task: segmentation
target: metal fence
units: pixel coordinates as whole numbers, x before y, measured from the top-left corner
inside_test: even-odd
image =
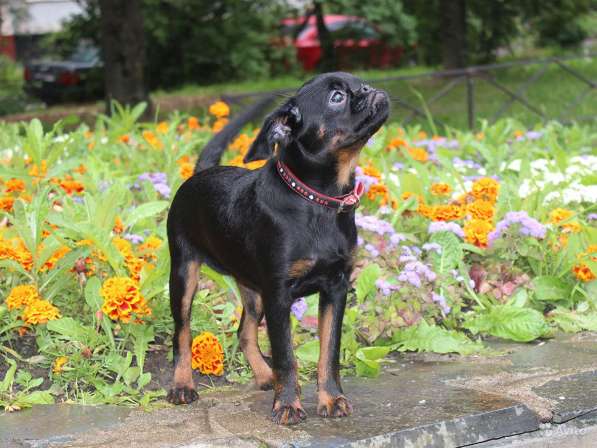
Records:
[[[475,128],[479,125],[479,119],[486,119],[490,124],[510,113],[520,116],[530,124],[537,121],[557,120],[564,123],[590,121],[595,122],[597,118],[597,64],[595,60],[597,53],[579,57],[559,57],[531,60],[524,60],[456,69],[374,79],[368,81],[373,85],[389,91],[394,107],[394,115],[404,126],[416,120],[427,122],[430,116],[436,125]],[[273,93],[286,95],[296,90],[292,88],[274,91],[237,95],[223,95],[221,99],[239,105]],[[446,111],[445,102],[449,106]]]

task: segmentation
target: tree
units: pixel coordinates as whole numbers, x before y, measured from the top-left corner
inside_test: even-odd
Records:
[[[334,46],[334,41],[325,23],[322,1],[314,1],[313,8],[316,19],[317,32],[322,54],[319,70],[322,72],[329,72],[337,69],[337,65],[336,54]]]
[[[441,41],[442,64],[445,69],[454,69],[464,67],[467,63],[467,50],[466,9],[466,0],[440,0],[439,6],[440,12],[440,26],[443,31],[443,37]]]
[[[143,19],[140,0],[129,0],[124,2],[120,0],[99,0],[100,14],[101,43],[102,47],[107,108],[110,112],[110,104],[113,99],[123,104],[132,105],[145,101],[150,104],[145,83],[144,72],[145,56]],[[146,113],[150,113],[150,106]]]

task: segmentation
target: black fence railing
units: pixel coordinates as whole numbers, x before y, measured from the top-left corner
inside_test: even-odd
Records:
[[[473,129],[478,126],[480,118],[492,123],[509,113],[529,125],[538,121],[557,120],[564,123],[590,121],[597,122],[597,62],[596,53],[580,57],[557,57],[533,60],[524,60],[456,69],[380,78],[370,80],[371,84],[389,91],[394,107],[394,117],[405,125],[417,120],[425,122],[431,118],[436,125],[440,125]],[[275,91],[232,95],[223,95],[222,99],[231,103],[242,104],[273,93],[287,95],[296,89],[292,88]]]

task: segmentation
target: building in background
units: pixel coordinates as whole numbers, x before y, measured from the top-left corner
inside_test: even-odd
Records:
[[[61,30],[63,22],[71,16],[82,12],[81,6],[74,0],[0,0],[0,53],[5,55],[14,60],[27,61],[38,56],[37,41],[46,34]]]

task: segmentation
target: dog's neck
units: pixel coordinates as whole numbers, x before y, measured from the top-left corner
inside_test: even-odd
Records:
[[[338,159],[330,157],[328,163],[323,163],[314,161],[305,150],[298,145],[292,145],[282,151],[279,155],[280,160],[289,167],[296,176],[304,183],[310,187],[328,196],[337,196],[345,194],[351,191],[355,187],[354,168],[353,162],[345,164],[341,155]],[[357,153],[355,160],[359,157]]]

